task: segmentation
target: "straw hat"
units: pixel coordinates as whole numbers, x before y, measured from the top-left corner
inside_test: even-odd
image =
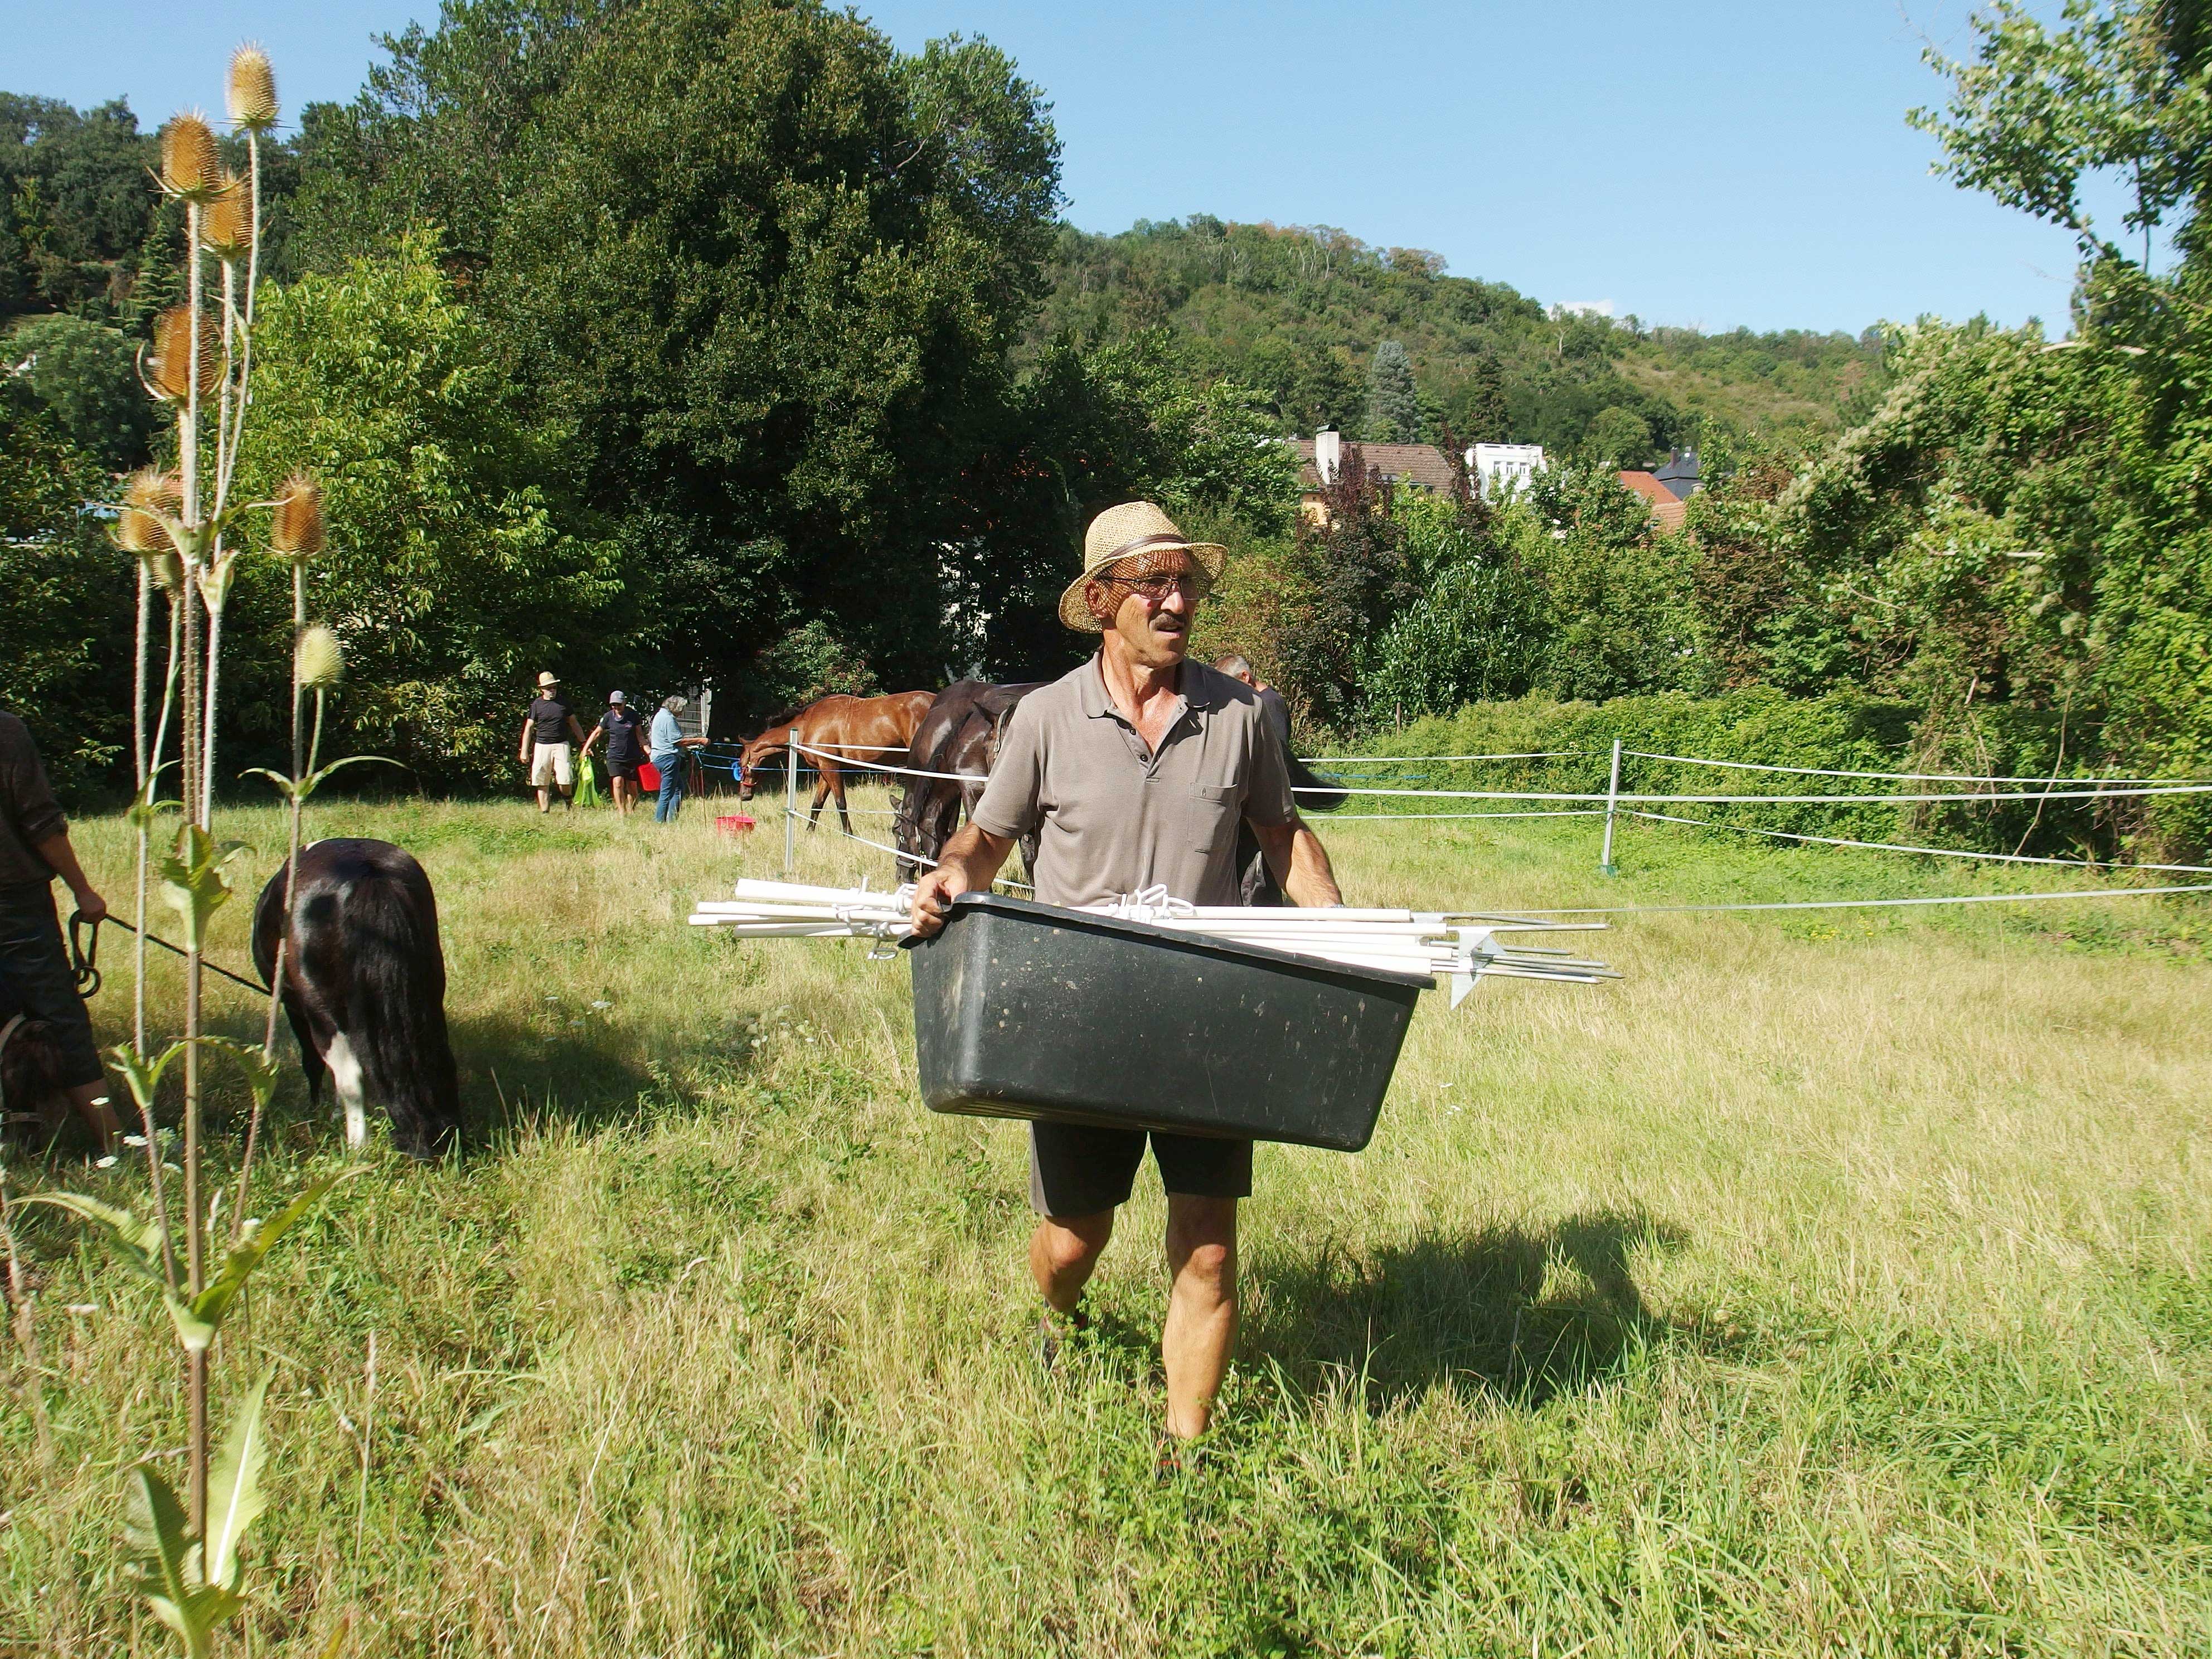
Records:
[[[1218,544],[1190,541],[1158,505],[1138,501],[1110,507],[1092,521],[1085,536],[1083,573],[1061,594],[1058,615],[1065,625],[1077,631],[1096,634],[1104,632],[1103,623],[1091,615],[1084,598],[1084,587],[1101,569],[1127,557],[1174,549],[1186,550],[1212,580],[1219,578],[1226,548]]]
[[[537,683],[540,689],[549,689],[556,687],[560,684],[556,677],[550,672],[540,672]]]

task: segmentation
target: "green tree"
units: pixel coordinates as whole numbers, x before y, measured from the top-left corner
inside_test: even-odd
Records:
[[[100,460],[110,471],[123,471],[145,462],[153,425],[149,402],[139,383],[132,344],[117,330],[74,315],[53,314],[23,318],[8,335],[3,346],[10,365],[52,412],[74,446]]]
[[[817,615],[887,676],[933,672],[941,659],[939,544],[958,538],[958,482],[1004,429],[1014,393],[1010,351],[1036,297],[1057,196],[1057,145],[1039,97],[987,43],[948,40],[908,59],[859,18],[817,4],[746,0],[643,0],[544,32],[536,13],[457,5],[416,55],[425,64],[494,24],[551,44],[497,93],[471,93],[416,116],[393,104],[377,113],[383,153],[407,155],[410,134],[441,155],[449,125],[496,155],[495,197],[483,206],[483,300],[515,370],[576,432],[592,506],[609,517],[629,558],[649,556],[676,579],[661,584],[646,640],[676,672],[742,685],[754,653]]]
[[[131,557],[113,549],[88,505],[112,493],[112,480],[100,459],[76,447],[55,416],[20,378],[0,377],[0,704],[21,715],[31,728],[57,788],[70,799],[85,799],[111,786],[130,738],[129,696],[132,646]],[[129,792],[126,765],[120,793]]]
[[[1426,714],[1449,714],[1468,703],[1519,697],[1531,690],[1542,669],[1551,625],[1544,588],[1510,539],[1499,537],[1492,515],[1477,497],[1409,497],[1395,503],[1409,569],[1425,590],[1378,637],[1362,674],[1361,690],[1368,725]]]
[[[1613,404],[1601,410],[1591,422],[1583,447],[1583,456],[1594,465],[1613,470],[1642,468],[1648,464],[1653,447],[1650,427],[1642,414],[1626,407]]]
[[[1409,356],[1402,343],[1386,339],[1376,346],[1370,364],[1364,435],[1371,441],[1407,443],[1419,441],[1422,426],[1420,402]]]
[[[273,494],[281,472],[302,465],[323,481],[331,546],[309,573],[310,613],[327,617],[345,645],[349,672],[339,712],[362,746],[403,760],[431,784],[488,783],[508,775],[517,712],[532,673],[551,664],[578,684],[635,666],[634,605],[653,593],[650,568],[630,570],[565,496],[566,434],[507,377],[481,317],[459,301],[423,236],[385,258],[362,258],[337,276],[310,276],[262,297],[252,430],[241,479],[256,495]],[[245,744],[278,735],[289,682],[290,599],[282,572],[254,563],[241,585],[232,707]]]
[[[1540,681],[1561,697],[1597,700],[1659,690],[1709,689],[1710,663],[1702,654],[1692,592],[1695,556],[1680,538],[1656,535],[1646,501],[1621,485],[1611,468],[1564,466],[1537,475],[1526,513],[1512,515],[1510,542],[1544,580],[1550,619]]]

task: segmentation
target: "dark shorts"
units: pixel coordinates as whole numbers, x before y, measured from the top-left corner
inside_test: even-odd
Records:
[[[620,760],[610,759],[607,763],[608,769],[611,776],[635,782],[638,777],[640,762],[636,757]]]
[[[17,1002],[29,1018],[48,1021],[63,1058],[63,1086],[69,1089],[104,1081],[105,1076],[84,1003],[77,994],[50,885],[46,884],[0,884],[0,976],[5,976]]]
[[[1127,1200],[1147,1143],[1147,1132],[1048,1122],[1031,1123],[1030,1202],[1038,1214],[1058,1218],[1085,1216],[1115,1208]],[[1165,1190],[1171,1194],[1234,1198],[1249,1197],[1251,1192],[1252,1142],[1151,1132],[1148,1138]]]

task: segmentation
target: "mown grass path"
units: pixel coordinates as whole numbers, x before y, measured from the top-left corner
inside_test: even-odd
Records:
[[[1221,1428],[1180,1474],[1155,1472],[1162,1203],[1148,1174],[1097,1287],[1097,1329],[1049,1376],[1033,1358],[1020,1128],[927,1115],[915,1100],[905,969],[852,946],[734,942],[681,924],[692,897],[781,867],[781,836],[718,842],[696,803],[677,830],[498,805],[329,807],[319,831],[387,835],[417,853],[438,884],[470,1123],[465,1157],[425,1171],[385,1153],[270,1264],[221,1378],[228,1393],[275,1359],[273,1507],[255,1547],[254,1652],[310,1652],[353,1609],[356,1652],[373,1655],[2166,1653],[2212,1650],[2210,989],[2196,913],[2166,902],[1634,920],[1595,943],[1628,977],[1598,989],[1492,983],[1459,1012],[1425,999],[1373,1147],[1358,1157],[1262,1147],[1247,1227],[1245,1330]],[[179,1445],[183,1398],[145,1296],[63,1220],[27,1226],[56,1455],[40,1467],[16,1351],[0,1419],[0,1652],[166,1651],[118,1588],[121,1468]],[[1544,904],[1969,890],[1981,878],[1848,854],[1748,853],[1645,830],[1623,839],[1623,879],[1597,879],[1592,825],[1347,823],[1328,832],[1353,902]],[[289,1085],[258,1208],[343,1150]],[[801,841],[806,879],[886,878],[889,859],[823,836]],[[125,836],[112,820],[78,827],[95,872],[122,896]],[[108,937],[103,1041],[128,1018],[127,938]],[[135,1201],[143,1171],[15,1169]],[[1102,1019],[1097,1063],[1142,1078],[1144,1036]],[[219,960],[241,963],[249,894],[222,916]],[[258,1036],[258,1009],[217,981],[223,1028]],[[275,813],[237,811],[223,831],[277,848]]]

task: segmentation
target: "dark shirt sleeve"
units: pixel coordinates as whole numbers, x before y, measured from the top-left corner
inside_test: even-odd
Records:
[[[0,818],[4,818],[6,834],[0,836],[0,882],[51,881],[53,872],[33,849],[40,843],[65,830],[68,826],[26,727],[17,717],[0,718]]]
[[[1250,758],[1244,799],[1244,817],[1255,825],[1272,827],[1292,822],[1297,815],[1288,771],[1286,745],[1278,739],[1263,708],[1255,705],[1249,738]]]
[[[1007,721],[997,760],[971,818],[981,830],[1002,837],[1018,838],[1034,831],[1041,825],[1042,775],[1042,721],[1036,702],[1024,699]]]

